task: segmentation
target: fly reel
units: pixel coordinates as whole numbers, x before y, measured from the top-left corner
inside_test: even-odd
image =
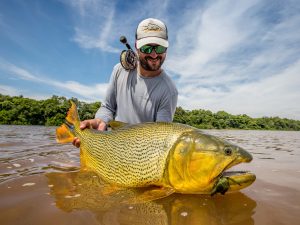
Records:
[[[127,42],[127,40],[125,36],[121,36],[120,38],[120,42],[126,45],[127,49],[128,50],[123,50],[120,55],[120,62],[123,68],[127,70],[132,70],[136,68],[137,62],[137,57],[136,53],[135,53]]]

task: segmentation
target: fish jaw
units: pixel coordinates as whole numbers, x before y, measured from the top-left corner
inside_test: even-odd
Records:
[[[220,193],[224,195],[227,192],[231,192],[238,191],[245,188],[249,186],[254,182],[256,178],[255,174],[252,173],[247,171],[230,171],[228,172],[224,172],[217,181],[214,186],[214,187],[211,192],[211,196],[215,195],[216,193]]]
[[[256,175],[248,171],[227,171],[229,172],[224,172],[223,175],[224,177],[228,178],[229,183],[229,187],[228,191],[231,192],[240,190],[245,188],[251,185],[256,179]]]
[[[220,186],[220,180],[224,180],[224,172],[235,165],[246,162],[250,162],[252,158],[251,154],[239,147],[228,142],[210,135],[205,134],[200,131],[190,131],[182,135],[174,145],[170,153],[168,161],[168,170],[164,177],[176,191],[181,193],[200,194],[211,194],[216,187]],[[251,184],[255,179],[255,175],[238,174],[236,173],[232,178],[228,177],[228,187],[226,191],[230,190],[231,191],[239,190]]]

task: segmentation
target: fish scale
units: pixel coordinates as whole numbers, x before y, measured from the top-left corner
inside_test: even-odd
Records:
[[[86,158],[85,162],[85,166],[99,173],[103,179],[109,182],[123,186],[129,186],[133,187],[144,186],[147,184],[156,184],[162,179],[168,154],[173,144],[183,132],[193,129],[190,127],[183,127],[177,124],[163,123],[150,123],[134,125],[129,125],[124,128],[121,128],[115,131],[103,132],[98,133],[87,130],[83,131],[75,129],[75,135],[81,139],[81,157]]]

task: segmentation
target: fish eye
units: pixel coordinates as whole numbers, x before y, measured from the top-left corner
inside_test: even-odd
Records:
[[[232,148],[227,146],[224,148],[224,151],[225,155],[230,156],[232,153]]]

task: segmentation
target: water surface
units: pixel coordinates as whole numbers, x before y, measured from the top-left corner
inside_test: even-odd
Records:
[[[80,170],[79,150],[71,145],[60,145],[55,142],[55,127],[31,126],[0,126],[0,223],[5,225],[12,224],[96,224],[113,225],[122,224],[126,225],[143,224],[178,224],[190,225],[239,224],[243,225],[258,224],[285,224],[294,225],[299,224],[300,200],[300,132],[266,131],[216,130],[203,131],[218,136],[239,145],[252,153],[254,160],[249,164],[240,165],[235,169],[250,170],[256,174],[257,179],[253,185],[239,192],[215,196],[174,194],[166,198],[148,203],[138,204],[131,204],[125,201],[142,190],[122,190],[111,192],[107,187],[95,174]]]

